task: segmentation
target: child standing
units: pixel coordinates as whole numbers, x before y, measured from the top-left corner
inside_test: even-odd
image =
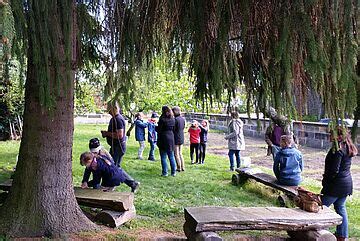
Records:
[[[135,121],[135,138],[139,143],[138,157],[137,158],[141,160],[143,159],[143,153],[145,146],[145,128],[147,127],[147,123],[143,121],[143,114],[140,112],[138,112],[135,116],[136,120]]]
[[[188,131],[190,135],[190,152],[191,164],[196,164],[194,163],[200,164],[199,157],[200,136],[201,129],[199,128],[199,124],[195,119],[188,130]],[[195,149],[196,162],[194,162],[194,157],[193,159],[194,151]]]
[[[157,119],[158,117],[158,115],[154,112],[153,112],[147,124],[148,132],[148,141],[150,144],[150,148],[148,160],[153,161],[155,161],[154,153],[155,147],[157,140],[157,133],[155,129],[157,125],[156,117]]]
[[[204,164],[205,157],[206,151],[207,140],[207,136],[209,128],[209,125],[207,120],[203,120],[199,126],[201,130],[200,135],[200,153],[199,162],[202,164]]]

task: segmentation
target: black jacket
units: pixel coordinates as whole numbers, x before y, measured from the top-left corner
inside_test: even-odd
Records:
[[[161,115],[156,130],[158,134],[158,138],[157,145],[160,150],[169,151],[174,151],[174,134],[175,118],[170,118],[162,116]]]
[[[325,161],[325,171],[323,177],[322,183],[323,187],[321,193],[327,195],[337,197],[344,197],[352,194],[353,186],[351,174],[350,170],[351,164],[351,157],[348,155],[346,150],[339,150],[334,153],[331,149],[327,155]]]
[[[181,116],[180,115],[175,117],[175,121],[174,136],[175,145],[180,145],[184,144],[184,137],[185,119]]]

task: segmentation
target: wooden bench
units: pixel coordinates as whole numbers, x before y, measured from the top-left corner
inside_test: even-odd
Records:
[[[247,168],[238,168],[234,170],[238,173],[237,174],[233,174],[232,179],[232,183],[235,185],[241,185],[245,183],[248,179],[251,179],[261,183],[265,185],[280,191],[286,195],[279,195],[278,200],[281,206],[285,206],[285,204],[288,199],[293,200],[296,195],[298,194],[296,190],[297,186],[285,186],[278,183],[276,178],[275,176],[264,173],[259,169]]]
[[[79,187],[74,187],[75,196],[79,205],[96,208],[104,209],[95,215],[94,220],[98,221],[108,226],[112,227],[116,227],[136,217],[136,211],[134,205],[134,194],[130,192],[105,192],[99,189],[83,189]],[[0,200],[4,201],[7,194],[11,191],[12,181],[11,179],[5,182],[0,184],[0,190],[6,191],[1,193]]]
[[[189,207],[184,209],[185,219],[184,230],[185,234],[189,240],[221,240],[223,239],[214,232],[216,231],[243,230],[275,230],[288,231],[289,236],[297,240],[307,240],[311,241],[316,240],[336,241],[335,235],[323,229],[340,224],[342,220],[341,216],[324,206],[322,210],[318,213],[313,213],[304,211],[298,208],[270,207]]]

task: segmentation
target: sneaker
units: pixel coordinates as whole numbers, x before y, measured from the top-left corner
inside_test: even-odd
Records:
[[[176,175],[176,173],[170,175],[173,177],[177,176]]]
[[[150,161],[154,161],[156,160],[152,157],[153,158],[149,157],[148,160]]]
[[[136,182],[136,180],[134,184],[131,188],[131,192],[136,193],[140,185],[140,182]]]
[[[185,171],[184,167],[182,170],[181,168],[181,171]]]
[[[137,157],[137,159],[142,160],[143,160],[143,157]]]
[[[167,177],[169,175],[167,174],[161,174],[162,177]]]

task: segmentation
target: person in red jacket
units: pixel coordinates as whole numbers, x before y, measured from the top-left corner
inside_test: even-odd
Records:
[[[190,135],[190,152],[191,164],[196,164],[194,163],[200,164],[199,157],[200,138],[200,134],[201,130],[199,127],[199,123],[195,120],[194,120],[188,130],[188,131]],[[195,152],[196,162],[194,162],[194,150]]]

